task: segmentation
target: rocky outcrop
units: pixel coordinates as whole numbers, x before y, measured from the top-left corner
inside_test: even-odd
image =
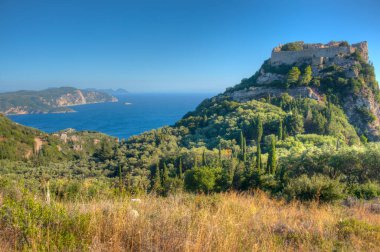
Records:
[[[351,124],[356,126],[358,133],[366,135],[371,141],[380,141],[380,105],[377,103],[373,94],[370,90],[362,90],[361,95],[357,96],[349,96],[345,97],[343,104],[343,108]]]
[[[299,87],[287,89],[267,87],[250,87],[250,89],[237,91],[230,94],[231,99],[240,102],[246,102],[253,99],[257,100],[263,98],[267,98],[268,96],[273,97],[280,97],[282,94],[287,93],[294,97],[309,98],[321,101],[323,100],[322,96],[314,89],[309,87]]]
[[[378,102],[380,98],[380,93],[378,85],[375,79],[373,67],[368,62],[368,46],[366,41],[351,45],[346,42],[331,42],[327,44],[306,44],[302,42],[293,42],[273,49],[270,59],[266,61],[257,73],[252,77],[234,88],[229,89],[223,94],[238,102],[245,102],[250,100],[270,97],[278,97],[285,93],[294,97],[309,98],[324,102],[324,95],[330,95],[333,89],[339,99],[336,105],[341,106],[346,114],[350,122],[356,129],[359,135],[363,134],[373,141],[380,140],[380,106]],[[288,73],[292,67],[298,67],[302,72],[297,83],[287,83]],[[306,66],[311,66],[312,72],[309,83],[301,83]]]

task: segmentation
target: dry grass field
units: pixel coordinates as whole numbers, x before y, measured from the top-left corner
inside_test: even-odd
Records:
[[[37,198],[19,196],[20,201],[1,198],[0,247],[5,251],[16,251],[20,250],[33,251],[296,251],[373,251],[380,250],[380,214],[372,210],[365,204],[357,204],[348,208],[340,203],[332,204],[305,203],[295,202],[287,203],[281,200],[270,199],[265,193],[257,192],[250,194],[231,193],[211,195],[202,195],[180,194],[168,197],[143,196],[138,202],[128,198],[75,203],[71,202],[60,203],[54,202],[47,204]]]

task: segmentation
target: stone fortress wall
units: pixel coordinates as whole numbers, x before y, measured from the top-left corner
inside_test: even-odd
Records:
[[[358,50],[362,57],[368,62],[368,46],[366,41],[355,44],[349,45],[350,46],[341,45],[341,42],[331,42],[327,44],[305,44],[301,42],[303,50],[297,51],[281,51],[281,46],[274,48],[272,52],[270,61],[272,65],[292,64],[306,60],[311,60],[312,65],[317,65],[322,64],[325,58],[332,58],[340,55],[343,56],[349,55],[353,53]]]

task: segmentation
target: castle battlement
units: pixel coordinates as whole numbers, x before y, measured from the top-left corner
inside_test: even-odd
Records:
[[[281,45],[273,49],[272,52],[270,61],[272,65],[278,65],[285,64],[289,65],[303,61],[307,61],[314,65],[318,65],[323,63],[326,58],[333,58],[339,56],[346,56],[350,55],[356,51],[358,51],[361,55],[364,60],[368,61],[368,46],[366,41],[350,45],[346,43],[340,42],[331,42],[327,44],[306,44],[303,42],[296,42],[298,47],[302,49],[292,51],[292,50],[285,51]]]

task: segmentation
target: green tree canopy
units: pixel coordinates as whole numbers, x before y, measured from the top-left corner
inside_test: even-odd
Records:
[[[300,69],[297,67],[292,67],[292,68],[289,72],[287,78],[287,85],[289,86],[296,85],[298,83],[301,73]]]

